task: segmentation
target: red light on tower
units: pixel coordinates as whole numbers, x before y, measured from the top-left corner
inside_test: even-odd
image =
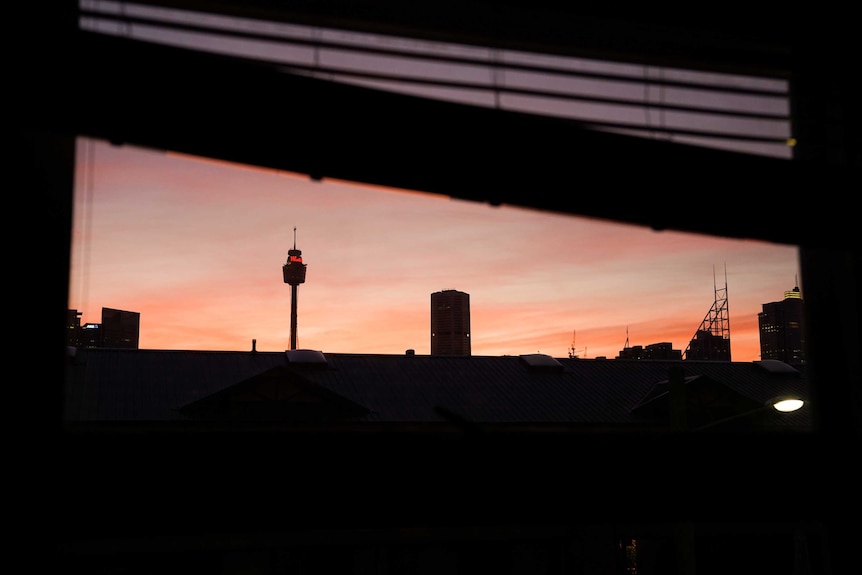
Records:
[[[291,320],[290,343],[290,349],[296,349],[297,319],[297,295],[298,285],[305,282],[307,264],[302,263],[301,250],[296,249],[296,229],[294,226],[294,247],[288,251],[288,257],[286,262],[283,266],[283,278],[285,283],[291,285]]]

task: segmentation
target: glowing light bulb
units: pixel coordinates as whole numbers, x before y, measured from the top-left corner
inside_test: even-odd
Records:
[[[790,412],[795,411],[799,409],[804,405],[804,401],[799,399],[785,399],[777,402],[772,405],[777,410],[783,412]]]

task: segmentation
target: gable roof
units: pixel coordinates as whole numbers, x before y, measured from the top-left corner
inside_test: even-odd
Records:
[[[561,358],[530,356],[444,356],[353,354],[312,352],[249,352],[86,349],[70,360],[65,417],[66,422],[127,421],[183,421],[229,417],[286,421],[314,420],[297,415],[296,406],[316,404],[317,420],[394,424],[455,424],[565,426],[589,429],[653,427],[664,422],[667,412],[643,407],[663,401],[671,368],[682,368],[691,389],[718,389],[747,408],[781,394],[794,394],[807,399],[808,379],[798,370],[786,372],[764,370],[755,363]],[[781,419],[784,424],[806,427],[809,423],[806,408]],[[254,399],[257,417],[235,408],[237,402]],[[281,403],[263,406],[265,401]]]
[[[279,365],[241,382],[176,408],[179,413],[194,420],[265,421],[279,420],[292,422],[319,423],[355,418],[368,413],[367,408],[309,380],[285,365]]]

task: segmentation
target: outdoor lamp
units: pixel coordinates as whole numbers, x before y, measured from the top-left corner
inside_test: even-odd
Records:
[[[776,410],[782,412],[792,412],[801,408],[804,404],[803,400],[794,396],[780,396],[771,399],[768,403]]]
[[[725,418],[710,422],[695,429],[694,431],[699,431],[742,418],[767,409],[772,408],[780,412],[787,413],[799,410],[804,404],[804,400],[794,395],[781,395],[769,399],[760,407]]]

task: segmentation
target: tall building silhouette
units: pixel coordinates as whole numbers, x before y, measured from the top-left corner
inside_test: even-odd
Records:
[[[81,324],[81,312],[74,309],[68,310],[67,319],[67,345],[75,347],[98,347],[132,349],[139,349],[140,313],[104,307],[102,309],[101,323],[89,323]]]
[[[288,251],[288,257],[286,262],[283,266],[283,279],[285,283],[291,286],[291,304],[290,345],[289,349],[295,350],[297,343],[297,315],[298,285],[305,282],[307,264],[303,263],[301,256],[302,252],[296,248],[296,229],[294,226],[294,243],[293,248]]]
[[[82,345],[82,339],[81,328],[82,330],[81,320],[82,312],[75,309],[70,309],[67,311],[66,334],[66,342],[67,346],[77,347]]]
[[[642,346],[638,345],[634,346],[628,346],[628,339],[625,346],[616,357],[616,359],[645,359],[668,360],[681,360],[683,355],[680,349],[673,349],[671,342],[661,342]]]
[[[792,365],[805,363],[804,310],[804,303],[798,285],[791,290],[786,292],[783,300],[762,304],[762,311],[758,315],[761,359],[770,359],[779,360]]]
[[[102,307],[102,347],[119,348],[138,349],[139,345],[140,319],[140,313]]]
[[[451,289],[437,292],[431,294],[431,355],[460,355],[467,356],[471,355],[470,324],[470,309],[469,294]]]

